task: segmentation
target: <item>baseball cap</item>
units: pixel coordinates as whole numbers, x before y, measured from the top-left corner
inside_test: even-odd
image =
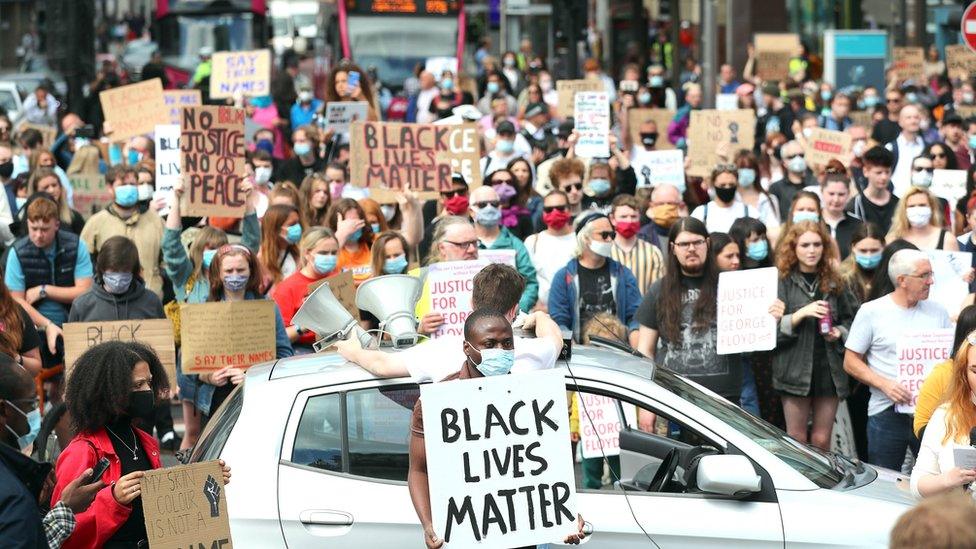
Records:
[[[499,122],[496,128],[496,133],[499,134],[513,135],[516,133],[515,128],[512,122],[507,120]]]

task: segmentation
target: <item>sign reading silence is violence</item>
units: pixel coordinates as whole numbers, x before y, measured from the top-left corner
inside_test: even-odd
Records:
[[[181,207],[184,216],[209,216],[242,217],[245,209],[245,193],[239,189],[239,182],[245,175],[244,124],[245,114],[243,109],[219,106],[184,107],[181,123],[180,148],[182,163],[181,173],[184,181],[184,190]]]

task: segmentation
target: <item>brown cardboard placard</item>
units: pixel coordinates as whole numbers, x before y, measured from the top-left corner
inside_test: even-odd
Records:
[[[446,125],[356,121],[350,125],[350,151],[351,183],[361,187],[370,187],[370,197],[381,203],[395,203],[397,195],[407,188],[417,192],[421,200],[437,199],[440,191],[451,190],[451,173],[458,172],[465,176],[471,190],[481,185],[480,144],[476,124]]]
[[[573,116],[575,107],[575,94],[578,92],[595,92],[606,91],[602,81],[597,79],[579,79],[575,80],[559,80],[555,83],[558,96],[558,102],[557,109],[559,118],[567,118]]]
[[[638,108],[628,110],[628,127],[630,136],[633,144],[639,146],[641,141],[639,133],[640,124],[648,120],[652,120],[656,123],[657,127],[658,138],[655,145],[655,150],[670,150],[675,148],[668,138],[668,126],[672,122],[676,111],[664,109],[658,109]]]
[[[147,537],[150,549],[176,549],[204,547],[210,549],[233,549],[222,469],[218,461],[203,462],[146,471],[140,482],[142,504]]]
[[[181,123],[181,135],[180,142],[182,163],[181,172],[184,183],[181,214],[185,216],[206,216],[243,217],[245,206],[245,194],[238,189],[240,181],[245,175],[244,122],[245,114],[243,109],[223,106],[184,107]]]
[[[335,297],[344,308],[357,320],[361,319],[358,308],[356,305],[356,289],[351,271],[343,271],[336,275],[316,281],[308,285],[308,289],[306,297],[323,284],[327,284]]]
[[[67,176],[73,188],[74,207],[86,220],[94,214],[106,207],[114,201],[113,191],[107,187],[104,175],[98,174],[73,174]]]
[[[212,70],[210,80],[210,97],[219,99],[234,97],[236,93],[248,97],[264,96],[270,94],[271,56],[270,49],[244,51],[223,51],[214,53],[212,57]]]
[[[176,357],[173,333],[173,323],[168,319],[154,319],[90,322],[70,322],[63,325],[65,369],[69,372],[77,359],[89,348],[107,341],[136,341],[148,345],[155,351],[167,373],[171,386],[176,383]]]
[[[813,128],[811,134],[806,140],[805,158],[809,164],[823,166],[832,159],[836,158],[847,164],[846,160],[851,151],[852,139],[850,133],[819,128]]]
[[[913,79],[918,84],[925,82],[924,67],[924,51],[922,47],[893,47],[892,52],[892,68],[896,73],[899,80]]]
[[[741,149],[753,150],[756,120],[754,111],[743,109],[728,111],[709,110],[692,110],[688,134],[688,150],[689,166],[686,173],[693,176],[708,177],[716,166],[721,162],[717,154],[717,148],[724,143],[729,145],[729,158],[723,162],[730,162],[737,151]]]
[[[110,89],[100,92],[99,96],[106,123],[110,124],[112,132],[109,137],[115,143],[135,136],[153,134],[156,125],[169,123],[169,117],[164,98],[162,85],[159,77],[150,80]]]
[[[800,45],[799,35],[793,33],[757,33],[754,37],[754,43],[756,55],[756,76],[764,80],[783,80],[789,76],[789,62],[798,52]]]
[[[37,124],[26,122],[24,122],[18,125],[17,131],[22,132],[28,129],[33,129],[39,131],[42,137],[42,144],[45,149],[50,149],[53,144],[56,140],[58,132],[57,128],[53,126]]]
[[[268,300],[248,300],[233,302],[214,302],[180,305],[182,364],[183,373],[196,373],[213,371],[228,367],[246,368],[254,364],[275,359],[276,353],[275,302]]]
[[[198,106],[202,105],[202,95],[200,90],[196,89],[185,90],[182,89],[178,90],[163,90],[164,101],[168,114],[170,124],[177,125],[181,124],[182,116],[182,109],[185,107]]]
[[[947,73],[950,78],[957,78],[963,80],[967,80],[976,70],[976,54],[967,45],[959,44],[954,44],[945,46],[945,56]]]
[[[872,113],[865,111],[851,111],[848,115],[851,119],[854,125],[861,126],[867,128],[869,132],[873,126]]]

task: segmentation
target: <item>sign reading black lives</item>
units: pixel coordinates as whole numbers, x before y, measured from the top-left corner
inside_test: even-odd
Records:
[[[221,466],[215,461],[205,462],[147,471],[141,482],[141,497],[148,541],[151,549],[233,549]]]
[[[421,386],[421,393],[432,517],[435,531],[450,547],[504,548],[562,541],[566,536],[576,532],[577,508],[565,384],[561,372],[545,371],[448,382]]]

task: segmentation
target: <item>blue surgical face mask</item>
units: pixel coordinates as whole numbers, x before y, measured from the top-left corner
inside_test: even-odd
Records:
[[[801,173],[805,171],[807,167],[807,165],[804,157],[798,155],[791,158],[788,163],[788,168],[790,172],[797,173]]]
[[[15,410],[26,418],[29,428],[29,432],[23,435],[19,435],[10,427],[9,423],[5,425],[9,431],[16,437],[19,446],[19,450],[23,451],[35,441],[40,430],[41,424],[41,420],[40,409],[35,409],[28,413],[24,413],[19,407],[8,401],[8,402]]]
[[[128,184],[126,185],[119,185],[115,187],[114,192],[116,204],[124,208],[129,208],[134,206],[138,201],[138,188],[134,185]]]
[[[879,101],[879,97],[874,95],[863,96],[862,100],[865,108],[872,108],[878,105]]]
[[[832,97],[832,93],[828,90],[821,90],[820,95],[821,99],[825,102],[829,101]]]
[[[746,244],[746,256],[750,259],[756,261],[762,261],[766,259],[768,255],[768,248],[769,250],[768,242],[764,239],[758,241]]]
[[[475,364],[469,359],[469,360],[484,376],[489,377],[499,375],[506,375],[510,372],[514,363],[514,350],[509,350],[493,348],[480,350],[481,360],[481,364]],[[475,350],[473,345],[465,341],[468,346]]]
[[[311,151],[311,144],[307,142],[301,142],[295,143],[293,149],[296,155],[301,156],[308,155]]]
[[[804,211],[798,211],[793,213],[792,219],[793,223],[798,223],[806,221],[814,222],[818,222],[820,218],[818,214],[814,212]]]
[[[498,93],[498,92],[500,88],[499,84],[496,82],[488,82],[486,88],[488,93],[493,94]]]
[[[350,235],[348,240],[346,241],[349,242],[358,242],[362,236],[362,229],[357,229],[355,232]]]
[[[744,187],[748,187],[752,186],[755,181],[756,173],[754,169],[748,168],[739,168],[738,171],[738,181],[740,186]]]
[[[287,226],[285,240],[290,244],[294,244],[298,243],[301,238],[302,234],[302,228],[299,222],[288,227]]]
[[[15,204],[18,211],[25,205],[27,201],[27,197],[16,197],[15,200]]]
[[[209,269],[213,259],[218,251],[214,249],[208,249],[203,251],[202,258],[202,264],[205,269]]]
[[[371,229],[374,234],[375,235],[380,233],[381,231],[381,227],[379,223],[374,223],[372,224],[371,225]]]
[[[383,270],[385,274],[399,274],[403,273],[408,265],[408,262],[405,255],[400,255],[393,258],[385,260]]]
[[[648,81],[650,87],[664,87],[664,77],[659,75],[654,75],[649,77],[649,83]]]
[[[272,103],[272,97],[269,95],[264,96],[252,97],[250,100],[251,105],[257,108],[265,108],[269,107]]]
[[[247,285],[249,278],[248,276],[241,274],[231,274],[223,277],[224,285],[227,291],[237,292],[243,290]]]
[[[450,78],[444,78],[441,82],[441,87],[445,90],[451,90],[453,87],[453,80]]]
[[[596,196],[602,196],[606,194],[610,191],[610,181],[607,179],[597,178],[589,180],[588,185],[589,190],[593,192]]]
[[[877,268],[880,263],[882,256],[881,252],[869,255],[854,253],[856,263],[862,268],[868,270],[873,270]]]
[[[507,155],[512,153],[514,149],[514,143],[515,142],[503,139],[499,139],[496,143],[495,148],[499,153]]]
[[[486,227],[496,227],[500,222],[502,215],[502,213],[500,209],[494,206],[488,205],[477,210],[475,217],[475,222],[479,225]]]
[[[105,290],[112,294],[117,295],[125,293],[129,288],[133,279],[133,274],[124,272],[103,272],[102,278]]]
[[[127,164],[132,166],[138,163],[141,159],[141,155],[138,151],[134,149],[130,149],[127,154]]]
[[[324,275],[330,273],[335,270],[337,263],[337,255],[315,254],[314,259],[314,268],[319,274]]]
[[[968,135],[968,144],[971,149],[976,149],[976,134],[972,135]]]
[[[651,100],[651,96],[650,92],[641,92],[638,96],[638,102],[643,105],[649,104]]]

